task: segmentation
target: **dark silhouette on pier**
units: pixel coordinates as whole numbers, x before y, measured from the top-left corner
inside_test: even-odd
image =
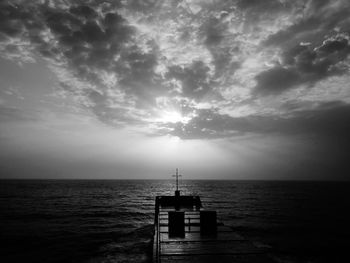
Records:
[[[183,262],[212,262],[216,261],[221,262],[252,262],[256,263],[263,262],[273,262],[266,255],[266,251],[256,247],[252,243],[236,233],[229,227],[217,222],[217,215],[216,211],[208,210],[203,209],[201,201],[199,196],[181,195],[178,185],[178,177],[181,176],[176,168],[176,174],[172,176],[176,178],[176,188],[174,196],[157,196],[155,200],[155,218],[154,223],[155,229],[153,249],[153,263],[160,263]]]

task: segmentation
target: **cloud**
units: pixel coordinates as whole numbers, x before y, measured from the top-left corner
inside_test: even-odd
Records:
[[[0,1],[0,56],[18,63],[32,63],[42,59],[57,77],[57,93],[72,99],[81,107],[90,111],[102,122],[112,126],[143,126],[145,130],[155,126],[164,133],[176,135],[182,138],[213,138],[233,136],[249,132],[264,133],[268,130],[278,130],[279,123],[289,124],[281,115],[295,112],[280,104],[286,101],[301,101],[298,91],[306,93],[312,89],[320,89],[321,83],[333,77],[347,76],[349,72],[349,38],[348,1],[284,1],[270,0],[262,2],[253,0],[221,1],[94,1],[17,1]],[[170,111],[178,111],[186,121],[179,123],[159,123],[159,117]],[[319,102],[331,101],[325,93],[313,98]],[[344,96],[333,96],[331,100],[346,100]],[[328,88],[334,93],[338,88],[334,85]],[[267,111],[276,115],[266,118]],[[294,107],[300,107],[301,103],[296,103]],[[243,107],[245,114],[240,114]],[[276,117],[280,122],[273,122]]]
[[[298,44],[301,42],[310,42],[314,45],[323,41],[325,35],[339,31],[346,31],[349,26],[348,15],[348,10],[350,7],[348,1],[342,0],[332,1],[326,0],[322,1],[314,0],[306,3],[302,1],[301,5],[296,4],[299,14],[291,25],[268,36],[269,37],[262,43],[267,46],[279,46],[284,49],[289,48]]]
[[[228,137],[238,137],[246,135],[263,135],[308,136],[324,136],[330,139],[335,137],[339,140],[346,141],[350,130],[350,126],[348,121],[350,118],[350,105],[339,101],[332,101],[334,102],[320,103],[314,105],[313,109],[298,110],[301,105],[294,105],[292,112],[287,115],[281,116],[267,116],[251,115],[244,117],[232,117],[226,114],[221,114],[216,110],[200,110],[196,112],[196,116],[187,123],[179,123],[166,124],[159,130],[159,134],[168,133],[183,139],[212,139]],[[290,103],[287,107],[291,109]]]
[[[183,68],[179,66],[174,66],[170,67],[166,75],[166,78],[171,80],[172,79],[179,80],[181,83],[181,88],[179,93],[185,97],[191,98],[199,100],[211,90],[210,83],[210,68],[201,61],[195,61],[188,67]]]
[[[343,74],[347,74],[350,66],[341,62],[348,62],[348,56],[350,53],[350,36],[346,34],[338,34],[323,41],[322,45],[313,48],[309,45],[298,45],[284,52],[282,56],[282,64],[261,73],[256,76],[257,84],[255,88],[255,92],[264,95],[280,93],[288,89],[301,84],[314,85],[316,82],[331,76]]]
[[[73,14],[84,18],[88,20],[93,19],[95,19],[98,15],[95,10],[90,7],[86,5],[81,5],[77,6],[72,6],[69,11]]]
[[[116,107],[112,108],[108,107],[111,98],[107,97],[111,88],[129,94],[129,98],[140,104],[145,100],[155,99],[152,90],[156,89],[154,68],[157,63],[157,54],[152,51],[146,52],[135,43],[134,30],[112,5],[110,9],[104,9],[103,4],[96,1],[91,6],[75,4],[64,5],[60,2],[45,4],[21,2],[19,6],[9,3],[3,3],[2,11],[4,23],[0,29],[11,42],[17,36],[22,45],[13,45],[7,44],[6,49],[7,53],[5,57],[10,58],[9,53],[21,53],[13,60],[21,60],[22,51],[18,49],[25,43],[28,43],[29,53],[33,62],[38,54],[46,59],[59,78],[60,82],[59,88],[64,90],[77,98],[77,102],[82,102],[84,107],[89,107],[101,121],[111,122],[112,116],[117,122],[127,117],[123,115],[131,109],[121,109],[125,106],[122,102],[118,111]],[[113,87],[106,85],[104,75],[111,75],[118,80]],[[109,118],[101,113],[114,111]],[[32,26],[37,23],[37,27]],[[95,95],[100,93],[100,97]]]
[[[256,87],[256,92],[264,94],[277,93],[281,92],[299,83],[300,81],[300,77],[296,71],[283,68],[284,67],[276,67],[263,72],[256,76],[256,79],[258,83]]]

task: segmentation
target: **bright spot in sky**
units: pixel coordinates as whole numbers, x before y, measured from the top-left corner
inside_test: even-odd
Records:
[[[161,111],[160,117],[156,119],[157,122],[168,123],[176,123],[180,122],[183,123],[187,123],[190,121],[191,117],[187,116],[183,116],[182,114],[177,111],[163,111],[162,113]]]

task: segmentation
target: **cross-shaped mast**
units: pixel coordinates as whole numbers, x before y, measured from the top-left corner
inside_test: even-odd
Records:
[[[178,168],[176,168],[176,174],[171,176],[176,177],[176,191],[178,191],[178,177],[181,177],[183,175],[178,174]]]

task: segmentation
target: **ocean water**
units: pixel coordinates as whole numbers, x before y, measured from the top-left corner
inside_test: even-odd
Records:
[[[0,262],[85,262],[89,263],[102,262],[151,262],[154,211],[154,199],[156,195],[168,195],[174,192],[174,181],[94,180],[1,180],[0,185]],[[180,186],[183,194],[200,195],[204,207],[217,210],[219,220],[252,241],[256,245],[265,249],[275,262],[346,262],[340,258],[347,255],[350,237],[350,194],[350,183],[338,182],[288,182],[266,181],[197,181],[183,180]]]

